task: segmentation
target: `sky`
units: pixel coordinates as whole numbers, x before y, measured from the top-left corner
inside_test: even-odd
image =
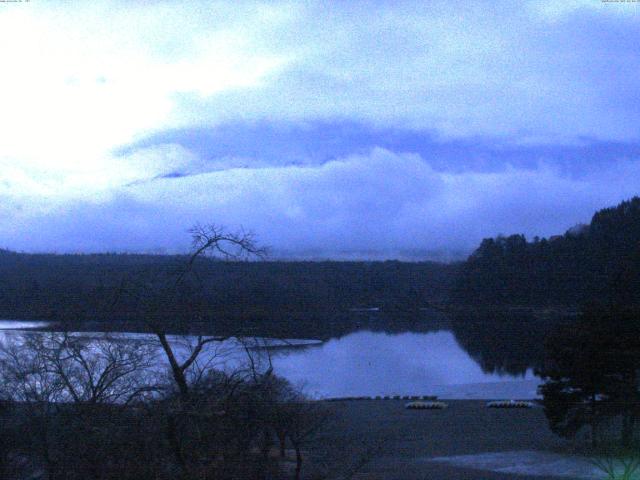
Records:
[[[185,252],[190,246],[189,228],[198,223],[252,231],[276,258],[391,259],[458,258],[472,251],[484,237],[515,233],[542,237],[561,233],[577,223],[588,223],[594,211],[640,194],[640,3],[593,0],[309,2],[65,1],[0,2],[0,248],[32,252]]]

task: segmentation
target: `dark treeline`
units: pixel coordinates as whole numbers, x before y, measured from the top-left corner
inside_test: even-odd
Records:
[[[544,382],[539,391],[551,429],[559,434],[573,439],[588,431],[593,448],[615,453],[625,458],[632,451],[632,471],[637,467],[638,427],[640,423],[640,393],[638,389],[640,370],[640,262],[640,198],[636,197],[617,206],[597,211],[589,224],[572,228],[563,235],[528,242],[522,234],[485,239],[460,269],[451,293],[452,327],[460,343],[486,372],[523,373],[532,366]]]
[[[400,329],[413,328],[423,315],[424,301],[440,303],[445,300],[454,277],[457,266],[429,262],[413,263],[395,262],[273,262],[269,261],[229,262],[202,257],[194,267],[200,281],[197,295],[187,291],[183,297],[193,303],[195,296],[200,305],[197,317],[177,299],[175,304],[154,310],[176,330],[202,330],[211,333],[212,329],[225,333],[241,333],[331,336],[364,326],[376,328],[383,324]],[[140,312],[123,293],[130,291],[132,283],[145,285],[146,290],[162,290],[161,281],[185,263],[185,257],[118,254],[74,255],[26,254],[2,251],[0,255],[0,318],[52,320],[65,323],[69,327],[103,329],[106,321],[109,328],[135,330],[141,326]]]
[[[563,235],[528,242],[523,235],[502,236],[484,240],[479,247],[469,258],[461,270],[451,294],[452,303],[498,306],[528,305],[538,307],[578,307],[595,299],[610,303],[622,303],[628,305],[640,304],[640,198],[636,197],[617,206],[597,211],[588,225],[582,225],[571,228]]]

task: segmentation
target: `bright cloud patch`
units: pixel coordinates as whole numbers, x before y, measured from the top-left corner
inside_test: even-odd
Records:
[[[254,32],[252,25],[269,15],[269,8],[220,4],[206,8],[195,4],[115,4],[111,2],[93,2],[84,4],[11,5],[0,9],[0,41],[3,46],[3,74],[0,83],[0,129],[2,136],[0,155],[28,169],[50,172],[67,178],[79,174],[108,175],[118,170],[108,152],[119,145],[135,140],[139,134],[176,124],[178,106],[173,96],[185,92],[205,98],[226,90],[255,88],[268,75],[286,61],[285,57],[259,49],[253,44],[260,39],[243,33],[244,27]],[[272,15],[274,24],[278,24],[277,15]]]

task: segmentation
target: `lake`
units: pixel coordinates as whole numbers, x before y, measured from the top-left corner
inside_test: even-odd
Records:
[[[321,344],[300,348],[276,351],[272,359],[275,371],[296,384],[302,385],[307,393],[316,397],[375,396],[380,395],[437,395],[442,398],[532,398],[536,396],[536,388],[539,382],[530,370],[519,376],[484,372],[480,366],[458,343],[453,333],[448,330],[428,333],[404,333],[394,334],[365,331],[359,331]]]
[[[307,394],[316,398],[389,395],[436,395],[442,398],[477,399],[518,398],[534,398],[539,381],[529,368],[520,376],[486,371],[459,343],[452,331],[389,333],[362,330],[323,342],[297,339],[285,340],[260,339],[249,342],[254,352],[258,352],[263,361],[271,360],[275,372],[304,389]],[[240,341],[230,340],[210,348],[208,355],[219,355],[219,368],[232,368],[246,358]],[[42,327],[43,322],[15,322],[1,321],[0,328],[5,335],[23,329]],[[194,338],[186,336],[171,336],[173,344],[188,344]],[[115,334],[128,339],[154,338],[145,334]],[[81,333],[77,335],[90,337],[100,334]]]

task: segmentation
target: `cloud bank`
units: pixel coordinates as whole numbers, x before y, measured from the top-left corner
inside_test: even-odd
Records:
[[[188,228],[197,223],[216,222],[232,228],[243,227],[254,231],[262,244],[270,246],[276,256],[327,258],[335,257],[426,258],[439,251],[470,251],[484,237],[502,233],[521,233],[544,236],[563,232],[576,223],[589,221],[593,212],[604,205],[613,204],[637,192],[640,175],[640,163],[629,160],[609,164],[605,169],[575,177],[543,164],[536,169],[508,168],[498,172],[467,172],[451,173],[434,170],[428,160],[414,154],[400,154],[382,149],[375,149],[367,155],[350,156],[318,165],[241,168],[196,172],[180,177],[162,178],[163,169],[151,171],[145,181],[104,191],[98,196],[69,198],[54,204],[34,196],[3,203],[0,216],[11,219],[16,228],[0,231],[0,243],[20,249],[42,251],[184,251],[189,245]],[[162,156],[162,148],[146,154]]]
[[[309,257],[419,257],[427,251],[469,251],[482,237],[519,231],[534,236],[558,233],[577,222],[588,221],[593,211],[639,193],[640,132],[638,128],[640,4],[598,2],[589,0],[471,3],[451,1],[344,2],[328,10],[323,2],[54,2],[7,3],[0,6],[0,40],[3,50],[3,73],[0,79],[0,246],[28,251],[180,251],[188,246],[187,228],[198,221],[250,228],[282,255]]]

